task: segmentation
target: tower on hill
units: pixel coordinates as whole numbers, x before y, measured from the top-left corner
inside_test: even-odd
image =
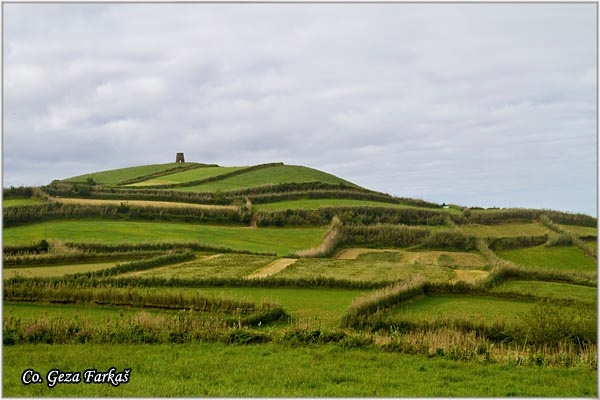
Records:
[[[184,155],[184,153],[183,152],[179,152],[177,153],[176,154],[176,161],[174,162],[179,163],[179,162],[183,163],[185,162]]]

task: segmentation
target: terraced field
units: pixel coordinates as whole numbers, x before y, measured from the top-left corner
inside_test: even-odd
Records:
[[[54,182],[31,192],[32,198],[18,198],[25,190],[5,189],[3,241],[4,245],[3,394],[10,397],[53,396],[127,396],[178,395],[190,397],[217,395],[319,396],[444,395],[597,396],[597,288],[596,219],[585,215],[534,209],[471,209],[457,205],[448,206],[371,191],[317,169],[278,163],[244,167],[224,167],[194,163],[168,163],[96,172]],[[124,360],[117,368],[132,368],[132,383],[115,388],[74,385],[53,391],[44,385],[22,385],[14,374],[31,365],[40,366],[60,353],[62,369],[74,368],[73,359],[87,360],[96,348],[112,360]],[[274,354],[287,354],[274,365],[286,364],[290,379],[273,391],[273,379],[248,378],[248,371],[258,371],[265,360],[273,361]],[[245,358],[226,371],[216,364],[206,371],[199,370],[199,354],[220,354],[223,364],[236,357]],[[356,373],[367,360],[377,365],[369,374],[367,390]],[[326,384],[312,375],[298,381],[297,377],[316,366],[327,371]],[[397,378],[408,374],[418,390],[404,390]],[[158,379],[165,381],[170,391],[148,391]],[[180,368],[173,379],[165,379],[165,371],[175,365]],[[143,364],[128,364],[135,354],[143,354]],[[448,380],[447,372],[459,370],[462,375]],[[519,387],[525,375],[533,383]],[[392,365],[399,360],[406,364],[398,370]],[[148,355],[161,358],[148,365]],[[234,381],[233,390],[219,386]],[[297,359],[308,366],[299,371]],[[472,385],[477,378],[486,383]]]

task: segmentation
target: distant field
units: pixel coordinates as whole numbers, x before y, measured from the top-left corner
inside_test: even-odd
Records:
[[[300,250],[315,247],[320,243],[326,231],[324,228],[267,228],[251,229],[243,227],[233,227],[170,223],[97,221],[91,220],[72,221],[55,221],[3,229],[4,245],[26,245],[37,242],[43,239],[58,239],[62,241],[106,243],[115,243],[164,242],[179,241],[186,242],[193,241],[207,245],[263,253],[275,253],[281,256]]]
[[[114,267],[117,262],[107,262],[103,263],[83,264],[77,264],[54,266],[35,267],[23,268],[3,268],[2,273],[5,279],[16,276],[25,277],[37,277],[60,276],[68,274],[97,271],[102,269]]]
[[[3,207],[10,207],[28,205],[33,205],[38,204],[42,202],[42,200],[38,198],[19,198],[17,199],[3,199],[2,204]]]
[[[528,266],[569,271],[597,271],[597,262],[583,253],[581,249],[573,246],[549,247],[542,245],[527,248],[512,250],[497,250],[496,254],[500,257],[524,266]]]
[[[172,174],[162,176],[159,178],[151,179],[141,182],[128,185],[126,186],[146,186],[182,183],[204,179],[217,176],[247,168],[249,167],[203,167]]]
[[[475,224],[463,225],[459,225],[459,230],[467,235],[479,237],[500,237],[523,236],[539,236],[552,233],[547,227],[540,223],[535,222],[533,223],[510,223],[494,225],[481,225]]]
[[[561,225],[564,229],[574,233],[578,235],[579,236],[593,236],[594,234],[596,237],[598,232],[597,227],[586,227],[582,226],[566,225]]]
[[[424,266],[382,261],[364,261],[342,260],[318,259],[305,258],[299,260],[275,276],[294,278],[311,278],[317,276],[328,278],[340,278],[355,281],[371,281],[375,282],[402,279],[407,279],[416,274],[421,273],[427,278],[433,281],[447,281],[455,275],[451,270],[435,266]]]
[[[217,190],[226,191],[249,188],[258,186],[273,185],[284,183],[295,183],[318,182],[333,184],[343,183],[349,186],[356,186],[356,185],[330,174],[310,168],[299,166],[284,165],[282,166],[276,166],[255,170],[246,173],[221,180],[197,186],[176,189],[181,191],[204,192],[213,192]]]
[[[64,179],[65,182],[86,182],[87,178],[92,178],[96,183],[109,184],[115,185],[123,181],[132,179],[178,167],[188,166],[195,163],[187,163],[183,164],[179,163],[168,163],[166,164],[158,164],[130,167],[117,169],[86,174]]]
[[[161,207],[170,208],[170,207],[177,208],[188,208],[209,209],[213,209],[236,210],[240,208],[238,206],[216,205],[204,204],[186,203],[162,201],[129,200],[92,199],[78,198],[61,198],[55,200],[61,203],[70,204],[88,204],[92,205],[107,204],[112,204],[119,205],[123,203],[133,206]]]
[[[365,206],[372,207],[401,208],[409,208],[405,205],[370,201],[347,199],[306,199],[302,200],[295,200],[253,205],[253,211],[280,211],[290,209],[299,209],[316,210],[325,207],[361,207]]]
[[[530,294],[538,296],[559,299],[569,299],[581,302],[591,303],[595,304],[597,301],[597,288],[574,285],[562,283],[531,281],[508,281],[496,287],[491,291],[497,293],[513,292],[525,294]]]

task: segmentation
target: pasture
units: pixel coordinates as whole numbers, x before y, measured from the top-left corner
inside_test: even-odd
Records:
[[[547,247],[543,245],[526,248],[510,250],[498,250],[497,253],[500,257],[521,265],[526,266],[551,269],[569,271],[574,271],[591,272],[597,270],[597,262],[592,258],[587,256],[578,248],[571,246]]]
[[[360,349],[347,349],[332,345],[293,347],[275,343],[247,346],[202,343],[185,345],[31,345],[5,347],[3,354],[3,395],[7,397],[96,397],[312,397],[432,397],[503,397],[507,396],[528,397],[595,397],[597,393],[597,375],[595,371],[584,367],[569,368],[507,365],[494,363],[460,362],[445,359]],[[45,384],[24,386],[19,380],[23,371],[33,367],[44,376],[49,369],[58,368],[64,371],[84,371],[92,367],[105,372],[112,366],[119,371],[131,369],[130,382],[114,387],[108,384],[86,385],[58,385],[50,390]]]
[[[179,241],[184,242],[193,241],[215,247],[222,247],[237,250],[246,250],[258,253],[273,253],[282,256],[301,250],[317,246],[321,241],[326,229],[322,228],[268,228],[252,229],[244,227],[237,227],[202,225],[178,223],[158,223],[139,221],[134,222],[128,221],[82,220],[78,221],[55,221],[3,229],[3,240],[5,245],[24,245],[37,242],[45,238],[52,238],[67,242],[114,243],[137,243],[141,242],[152,243]]]
[[[576,236],[589,241],[598,234],[593,217],[544,210],[447,208],[424,200],[399,198],[361,188],[343,179],[315,169],[278,163],[246,167],[224,167],[195,163],[168,163],[97,172],[57,181],[45,187],[9,189],[12,198],[4,201],[5,219],[13,224],[4,228],[3,395],[11,397],[83,396],[138,397],[161,396],[204,397],[410,397],[597,396],[597,259]],[[130,383],[119,385],[22,385],[19,378],[27,367],[44,373],[55,367],[64,371],[105,370],[131,368]],[[30,199],[16,199],[24,193],[30,193]],[[48,205],[36,205],[48,196]],[[65,206],[54,203],[56,195]]]

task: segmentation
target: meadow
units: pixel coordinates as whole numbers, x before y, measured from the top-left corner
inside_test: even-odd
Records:
[[[101,243],[124,243],[186,241],[192,241],[217,247],[223,247],[238,250],[246,250],[259,253],[274,253],[282,256],[300,250],[313,247],[319,244],[325,232],[325,228],[268,228],[252,229],[245,227],[236,227],[201,225],[177,223],[158,223],[139,221],[134,222],[128,221],[108,221],[83,220],[79,221],[61,221],[42,223],[3,229],[3,240],[6,245],[24,245],[36,242],[44,238],[51,238],[63,241]]]
[[[475,392],[482,397],[555,397],[558,392],[566,397],[595,397],[597,390],[597,372],[584,367],[563,368],[557,367],[520,366],[515,362],[506,364],[452,361],[439,357],[434,358],[365,349],[347,349],[332,345],[291,347],[275,343],[245,346],[203,343],[184,345],[29,345],[5,347],[3,354],[3,395],[9,397],[97,397],[319,397],[323,396],[332,397],[470,397]],[[95,384],[58,385],[51,389],[46,384],[22,385],[19,378],[25,369],[32,368],[40,372],[44,380],[47,371],[56,368],[66,371],[84,371],[91,368],[106,372],[112,366],[118,371],[130,369],[130,381],[117,387],[106,384]]]
[[[371,191],[327,173],[310,168],[276,163],[244,167],[225,167],[196,163],[170,163],[95,172],[54,182],[42,188],[5,188],[3,242],[3,395],[9,397],[163,397],[274,397],[501,397],[506,396],[597,397],[597,291],[596,220],[590,216],[547,210],[517,209],[472,209],[456,205],[448,206]],[[124,384],[23,385],[19,378],[28,367],[43,374],[56,367],[64,371],[104,370],[130,370],[130,380]]]

